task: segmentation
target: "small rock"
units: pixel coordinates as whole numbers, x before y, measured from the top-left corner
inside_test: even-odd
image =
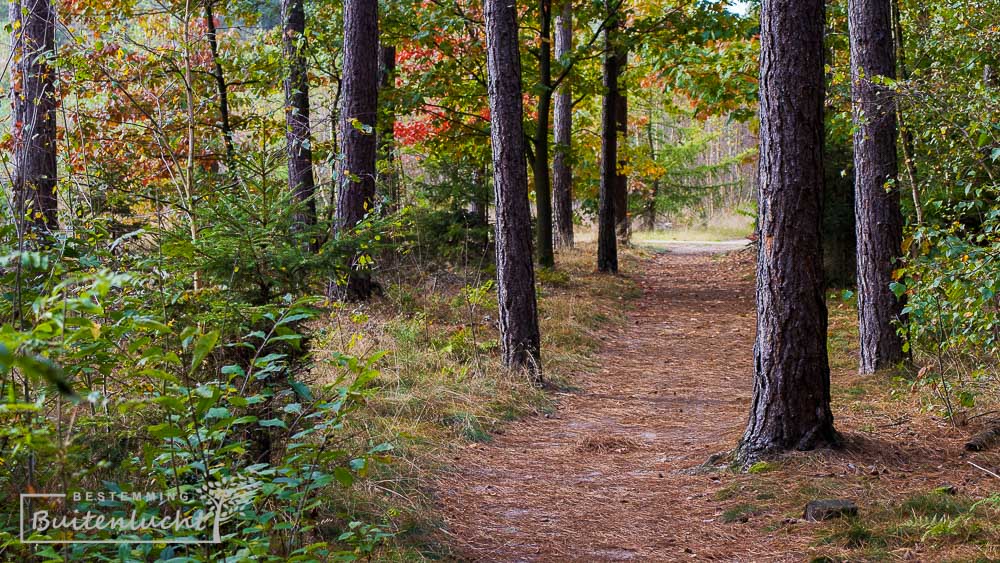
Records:
[[[858,513],[858,507],[853,501],[832,499],[830,500],[818,500],[809,502],[805,509],[803,518],[808,521],[820,521],[847,516],[856,516]]]

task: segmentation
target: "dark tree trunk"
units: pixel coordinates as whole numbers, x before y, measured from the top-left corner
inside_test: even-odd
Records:
[[[598,220],[598,270],[602,272],[618,273],[617,243],[615,229],[616,208],[615,193],[618,183],[617,167],[618,160],[616,120],[617,110],[619,66],[615,44],[618,26],[617,14],[612,13],[612,0],[607,0],[608,20],[605,32],[603,75],[604,91],[602,102],[602,128],[601,163]]]
[[[897,179],[896,114],[892,92],[871,79],[876,76],[895,77],[895,63],[893,50],[891,0],[849,0],[849,19],[855,127],[854,147],[858,266],[858,295],[860,354],[860,372],[867,374],[895,365],[903,359],[902,341],[894,323],[901,320],[903,304],[890,289],[895,261],[901,256],[903,223]]]
[[[766,456],[789,450],[806,450],[837,443],[830,406],[830,375],[827,352],[827,311],[825,306],[820,226],[823,196],[824,0],[764,0],[761,9],[761,37],[759,223],[760,241],[757,272],[757,335],[755,344],[754,389],[749,421],[738,451],[740,462],[746,465]]]
[[[287,67],[287,74],[284,81],[286,132],[289,188],[300,207],[294,219],[299,228],[316,224],[315,182],[313,172],[310,139],[310,115],[307,64],[304,52],[305,18],[303,0],[282,0],[283,44]]]
[[[16,224],[20,235],[29,230],[41,232],[58,229],[56,186],[57,170],[54,71],[51,62],[54,57],[55,11],[50,0],[13,0],[10,5],[10,22],[20,22],[14,29],[12,39],[12,115],[13,159],[12,178]]]
[[[553,217],[549,155],[549,130],[551,103],[553,94],[551,68],[551,27],[552,19],[551,6],[552,0],[540,0],[539,5],[540,14],[539,51],[539,94],[537,111],[538,115],[533,142],[534,148],[534,157],[532,164],[536,195],[537,227],[537,248],[539,264],[545,267],[554,267],[552,221]]]
[[[556,146],[553,161],[553,191],[555,227],[554,236],[556,247],[572,248],[574,243],[573,222],[573,179],[570,161],[572,137],[572,91],[569,79],[564,79],[555,95],[554,124],[554,133]],[[561,13],[556,19],[555,55],[557,60],[564,61],[571,55],[573,46],[572,6],[570,0],[565,0]]]
[[[216,84],[216,88],[219,99],[219,128],[223,136],[226,153],[226,163],[232,169],[235,153],[228,98],[228,89],[219,53],[216,25],[213,10],[214,0],[207,0],[205,6],[205,19],[207,30],[207,34],[213,65],[212,74]]]
[[[488,197],[481,197],[477,194],[485,192],[488,170],[476,168],[473,172],[472,177],[472,184],[476,192],[471,199],[469,210],[474,217],[478,226],[488,226],[489,216],[489,202]]]
[[[618,92],[615,105],[616,130],[619,138],[618,157],[618,170],[614,193],[615,205],[615,227],[619,245],[629,245],[631,231],[629,218],[628,197],[628,177],[625,172],[627,165],[628,129],[628,112],[627,95],[622,85],[622,78],[627,67],[628,50],[620,47],[617,56],[619,67]]]
[[[536,381],[541,381],[540,358],[540,345],[531,243],[531,229],[523,122],[523,110],[516,6],[508,0],[485,0],[484,12],[486,25],[488,75],[488,90],[491,113],[491,129],[496,215],[496,245],[499,312],[503,362],[507,367],[528,370]]]
[[[646,230],[651,232],[655,230],[657,213],[656,202],[660,189],[660,182],[658,178],[654,178],[651,184],[650,193],[645,204],[644,215]],[[653,106],[650,104],[647,116],[648,117],[647,130],[647,140],[650,159],[655,162],[657,157],[656,152],[656,145],[654,137],[654,123]]]
[[[395,159],[396,141],[394,135],[396,116],[395,100],[393,96],[379,95],[385,105],[383,126],[379,132],[380,151],[386,163],[385,171],[382,175],[382,182],[385,187],[386,211],[390,212],[397,211],[400,206],[400,195],[399,176],[397,172]],[[382,92],[389,93],[395,88],[394,82],[396,75],[396,47],[392,45],[381,45],[379,54],[380,62],[380,88]]]
[[[914,159],[914,141],[913,134],[906,125],[901,106],[897,102],[896,111],[904,165],[907,174],[917,225],[923,226],[924,220],[923,208],[917,182],[917,174]],[[901,80],[908,80],[910,77],[906,61],[906,47],[901,20],[899,0],[893,0],[892,5],[895,53],[896,55],[897,75]],[[914,245],[915,250],[918,245]]]
[[[375,132],[378,98],[378,0],[347,0],[344,5],[344,53],[340,126],[341,151],[343,159],[339,170],[336,227],[340,233],[346,233],[366,217],[374,205],[377,143]],[[357,268],[349,276],[346,292],[349,299],[367,299],[374,288],[369,272],[362,268]]]

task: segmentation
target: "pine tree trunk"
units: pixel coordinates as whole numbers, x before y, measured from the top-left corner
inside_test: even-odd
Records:
[[[205,20],[207,31],[207,35],[213,67],[212,74],[216,84],[216,88],[219,98],[218,105],[220,122],[218,126],[223,137],[226,154],[226,164],[231,168],[234,163],[235,152],[228,97],[228,89],[219,53],[217,32],[213,10],[214,0],[208,0],[205,5]]]
[[[316,224],[315,181],[313,171],[310,138],[310,112],[307,64],[304,52],[305,14],[302,0],[282,0],[283,46],[287,69],[284,82],[286,135],[289,190],[294,196],[299,207],[295,215],[295,223],[299,229]]]
[[[56,16],[51,0],[13,0],[10,5],[9,20],[16,23],[12,36],[12,107],[13,166],[11,170],[16,224],[21,237],[29,230],[40,232],[58,230],[56,185],[57,175],[57,159],[54,72],[51,62],[55,55],[54,41]]]
[[[754,351],[754,389],[748,425],[737,453],[742,464],[748,464],[766,456],[788,450],[808,450],[837,442],[830,405],[830,375],[827,352],[827,312],[825,304],[820,224],[823,198],[824,0],[765,0],[761,5],[760,152],[759,209],[760,242],[757,271],[757,334]]]
[[[499,311],[503,363],[510,368],[528,370],[536,381],[541,382],[540,345],[531,243],[531,229],[523,122],[523,109],[516,6],[507,0],[485,0],[484,11],[486,27],[488,73],[488,90],[491,114],[491,128],[496,216],[496,245]]]
[[[628,55],[628,50],[624,48],[619,48],[617,55],[619,66],[618,93],[615,103],[616,129],[619,138],[618,157],[618,170],[614,193],[615,203],[615,227],[619,245],[627,246],[630,240],[631,230],[629,218],[628,185],[628,177],[625,171],[627,166],[628,130],[628,110],[627,95],[622,85],[622,78],[627,67]]]
[[[341,116],[339,124],[342,160],[338,176],[338,188],[336,226],[338,232],[345,235],[371,212],[374,204],[377,142],[375,131],[377,117],[379,66],[378,0],[347,0],[344,5],[344,43]],[[352,269],[345,292],[349,299],[367,299],[374,289],[369,272],[362,267]]]
[[[532,165],[536,196],[537,226],[537,248],[539,264],[544,267],[554,267],[552,222],[553,218],[549,154],[550,152],[549,137],[550,112],[553,93],[551,70],[551,27],[552,19],[551,6],[552,0],[539,0],[540,17],[539,28],[539,91],[536,128],[533,141],[534,149],[534,158]]]
[[[615,192],[618,185],[617,165],[618,161],[616,118],[617,108],[619,67],[615,45],[618,25],[617,14],[611,14],[613,0],[606,0],[609,20],[605,30],[604,60],[603,71],[604,92],[602,102],[602,128],[601,163],[598,220],[598,270],[602,272],[618,273],[617,243],[615,228],[616,211]]]
[[[553,190],[555,225],[555,243],[556,247],[572,248],[574,243],[573,222],[573,177],[570,162],[572,135],[572,90],[569,78],[564,78],[555,96],[554,122],[554,133],[556,146],[553,161]],[[555,55],[557,60],[563,61],[572,54],[573,40],[572,5],[570,1],[566,0],[560,14],[556,19]]]
[[[849,0],[849,20],[855,127],[854,148],[858,267],[858,295],[860,354],[860,372],[867,374],[895,365],[903,359],[902,342],[894,323],[901,320],[903,304],[890,289],[895,261],[901,256],[903,223],[897,179],[896,114],[892,92],[872,79],[879,76],[895,78],[895,68],[892,35],[892,17],[890,0]]]

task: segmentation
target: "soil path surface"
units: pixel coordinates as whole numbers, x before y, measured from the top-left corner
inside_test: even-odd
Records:
[[[691,471],[714,454],[734,447],[743,429],[749,402],[753,327],[753,284],[745,268],[733,268],[713,256],[717,248],[704,244],[698,252],[667,252],[646,261],[636,278],[643,292],[625,328],[606,334],[599,358],[604,369],[578,378],[579,391],[562,395],[556,414],[515,423],[490,443],[467,449],[455,462],[455,470],[443,477],[437,489],[450,535],[462,558],[483,561],[620,561],[733,560],[734,546],[750,539],[753,529],[719,525],[718,503],[712,501],[711,491],[718,488],[718,474]],[[755,548],[767,547],[768,538],[755,538]]]

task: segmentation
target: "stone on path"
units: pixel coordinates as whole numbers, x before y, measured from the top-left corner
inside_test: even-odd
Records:
[[[857,516],[858,512],[858,507],[854,502],[847,500],[817,500],[809,502],[805,508],[804,519],[808,521],[821,521],[848,516]]]

